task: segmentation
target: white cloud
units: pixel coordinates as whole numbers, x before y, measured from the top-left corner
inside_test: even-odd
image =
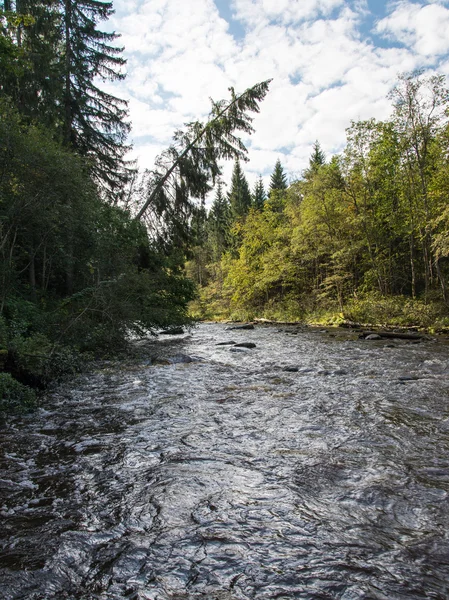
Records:
[[[398,41],[410,47],[414,52],[425,56],[446,54],[449,50],[449,39],[448,35],[449,25],[449,10],[439,3],[422,5],[409,2],[400,2],[390,15],[379,21],[377,25],[377,31],[393,41]]]
[[[246,22],[251,26],[258,25],[274,20],[278,20],[284,24],[289,24],[298,23],[306,19],[315,18],[322,15],[329,16],[335,9],[345,5],[344,0],[238,0],[233,0],[232,5],[235,11],[236,17]]]

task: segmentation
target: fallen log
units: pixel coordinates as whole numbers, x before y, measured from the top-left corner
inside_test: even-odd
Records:
[[[365,338],[370,335],[378,335],[384,338],[393,338],[411,340],[425,339],[429,339],[428,337],[422,334],[416,333],[409,333],[386,331],[363,331],[362,334]]]

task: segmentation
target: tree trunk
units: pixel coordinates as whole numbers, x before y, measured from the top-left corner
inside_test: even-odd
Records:
[[[73,121],[71,101],[71,44],[70,35],[71,31],[72,9],[71,0],[65,0],[65,19],[64,23],[65,33],[65,81],[64,104],[64,141],[66,145],[70,145],[72,138],[72,129]]]
[[[410,234],[409,240],[410,254],[411,277],[411,288],[412,298],[415,299],[416,297],[416,281],[414,261],[414,245],[413,234]]]
[[[35,300],[36,294],[36,283],[35,260],[35,252],[33,246],[30,246],[29,251],[29,269],[28,267],[29,275],[29,282],[31,290],[31,294],[34,301]]]
[[[435,261],[435,267],[438,278],[439,279],[442,290],[443,299],[446,305],[449,305],[448,300],[447,287],[446,282],[439,263],[440,259],[438,257]]]

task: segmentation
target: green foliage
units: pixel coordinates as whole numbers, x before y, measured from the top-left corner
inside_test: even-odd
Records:
[[[113,15],[112,2],[97,0],[22,0],[16,3],[15,10],[0,11],[0,68],[0,94],[11,99],[26,122],[37,122],[49,129],[53,138],[62,141],[83,156],[90,157],[87,166],[93,178],[102,186],[103,190],[116,200],[132,172],[132,166],[123,158],[127,151],[126,138],[131,126],[127,121],[127,103],[109,94],[99,87],[99,82],[119,80],[124,77],[122,71],[125,61],[121,55],[123,49],[112,45],[118,36],[114,33],[100,31],[97,24]]]
[[[248,183],[239,161],[238,158],[235,162],[232,176],[230,192],[229,191],[228,199],[230,206],[232,216],[234,220],[244,218],[247,214],[252,204],[251,195]]]
[[[60,67],[64,85],[60,99],[63,112],[61,119],[64,125],[63,140],[81,155],[90,157],[92,174],[96,180],[102,184],[109,194],[117,194],[131,175],[131,165],[125,161],[124,157],[129,148],[124,142],[130,130],[130,125],[127,121],[127,102],[111,95],[98,86],[98,81],[115,81],[125,78],[122,69],[126,62],[122,55],[123,48],[112,45],[118,36],[115,32],[106,32],[98,30],[98,23],[109,18],[114,12],[111,1],[93,0],[65,0],[60,3],[63,35],[62,40],[64,50],[61,54]]]
[[[21,412],[29,410],[35,406],[36,402],[36,395],[34,391],[28,387],[20,383],[16,380],[8,373],[0,373],[0,413],[5,412]]]
[[[24,124],[16,112],[6,103],[0,103],[0,323],[1,365],[21,381],[40,386],[61,375],[76,372],[82,363],[78,352],[109,353],[123,347],[130,335],[143,335],[161,327],[189,323],[186,307],[195,294],[195,285],[186,279],[181,270],[184,255],[166,254],[150,242],[145,227],[126,210],[105,203],[99,194],[82,159],[53,140],[49,134],[37,126]]]
[[[147,173],[141,190],[142,202],[137,218],[144,217],[155,236],[159,237],[159,243],[168,246],[179,244],[180,237],[185,236],[185,230],[192,213],[192,199],[201,199],[210,191],[221,173],[220,159],[244,159],[247,151],[242,141],[235,133],[239,131],[249,134],[253,132],[251,112],[260,112],[259,104],[267,94],[270,81],[265,81],[257,84],[239,95],[230,87],[231,101],[212,102],[212,109],[206,124],[198,121],[188,124],[186,131],[176,131],[174,138],[174,143],[157,159],[155,168]]]
[[[287,184],[287,178],[279,158],[276,162],[273,173],[272,172],[270,183],[270,193],[275,190],[283,191],[287,189],[288,185]]]
[[[8,344],[8,328],[4,319],[0,315],[0,351],[6,349]]]
[[[252,196],[252,206],[258,210],[263,210],[264,203],[267,197],[263,182],[262,177],[260,177],[255,184]]]
[[[230,233],[231,221],[231,207],[228,200],[223,192],[221,181],[217,187],[216,194],[210,211],[208,217],[208,243],[210,247],[212,261],[216,262],[220,260],[223,253],[229,248],[231,241]]]
[[[285,189],[286,181],[279,160],[272,176],[270,193],[261,210],[250,212],[246,220],[234,224],[234,239],[237,243],[232,252],[222,258],[220,271],[222,275],[221,300],[229,315],[302,318],[335,323],[349,315],[356,321],[390,324],[419,324],[446,323],[449,303],[449,212],[447,201],[449,190],[449,166],[447,155],[449,144],[449,94],[442,76],[423,77],[419,72],[401,76],[391,95],[394,104],[392,118],[384,123],[372,120],[353,122],[347,131],[347,143],[343,153],[327,162],[318,142],[314,144],[308,167],[300,180]],[[218,306],[221,298],[210,294],[211,301]],[[208,290],[214,290],[214,281],[208,281]]]
[[[44,385],[51,379],[58,375],[66,373],[64,367],[69,367],[69,372],[75,372],[76,368],[72,370],[72,361],[66,355],[63,349],[59,348],[57,353],[50,340],[44,335],[40,333],[36,333],[28,337],[18,336],[12,339],[10,345],[10,354],[14,364],[14,373],[18,378],[34,385]],[[74,354],[67,350],[67,354]]]

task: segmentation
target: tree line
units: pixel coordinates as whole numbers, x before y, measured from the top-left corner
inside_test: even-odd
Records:
[[[261,179],[250,194],[240,163],[236,163],[228,194],[219,186],[209,214],[205,217],[202,241],[189,268],[192,275],[201,273],[202,293],[193,310],[210,318],[217,316],[285,318],[346,319],[364,322],[448,325],[449,223],[449,144],[449,95],[444,76],[426,76],[421,72],[401,75],[391,93],[392,115],[387,121],[368,120],[350,123],[344,150],[328,161],[318,142],[313,146],[307,170],[288,185],[279,160],[272,175],[269,193],[265,196]],[[280,185],[272,185],[279,176]]]

